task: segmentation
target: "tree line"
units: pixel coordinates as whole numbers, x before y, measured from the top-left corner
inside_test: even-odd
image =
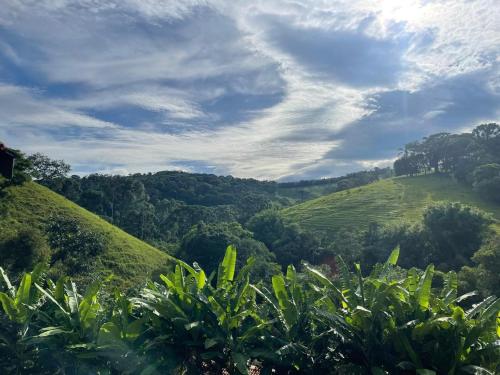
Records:
[[[394,163],[394,171],[397,176],[404,175],[415,175],[429,173],[448,173],[461,182],[472,186],[482,194],[492,200],[500,203],[500,125],[493,123],[488,123],[477,126],[469,133],[454,134],[446,133],[439,133],[428,136],[419,141],[415,141],[405,145],[401,155]]]
[[[172,171],[165,171],[152,174],[135,174],[127,176],[114,176],[95,174],[83,177],[78,176],[50,178],[40,178],[38,182],[102,217],[113,224],[139,238],[158,246],[181,242],[183,238],[192,227],[200,223],[210,224],[222,222],[237,222],[243,225],[253,216],[262,210],[289,206],[295,202],[297,192],[293,191],[298,186],[273,182],[234,178],[230,176],[218,176],[206,174],[196,174]],[[377,169],[354,173],[335,180],[333,191],[338,191],[366,184],[388,176],[387,170]],[[306,191],[299,196],[306,196]],[[308,182],[308,186],[312,186],[312,182]]]

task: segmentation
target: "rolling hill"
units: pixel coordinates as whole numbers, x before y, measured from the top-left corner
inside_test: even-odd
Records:
[[[349,228],[366,229],[370,223],[389,224],[401,222],[417,222],[420,218],[425,207],[435,202],[445,201],[460,202],[477,207],[491,214],[495,219],[500,220],[500,207],[484,200],[470,188],[456,182],[446,175],[421,175],[413,177],[400,177],[381,180],[364,186],[330,194],[287,208],[282,211],[286,219],[292,222],[297,222],[307,229],[317,232],[327,233]],[[500,232],[500,223],[495,223],[495,229]]]
[[[93,262],[94,268],[102,275],[113,273],[114,284],[124,288],[138,285],[152,272],[166,265],[169,261],[170,257],[166,254],[132,236],[72,202],[45,187],[30,181],[22,186],[12,186],[0,191],[0,243],[20,230],[30,227],[38,228],[42,231],[49,217],[56,215],[76,219],[81,226],[103,235],[107,243],[104,253],[88,261]],[[87,275],[79,275],[81,280]]]

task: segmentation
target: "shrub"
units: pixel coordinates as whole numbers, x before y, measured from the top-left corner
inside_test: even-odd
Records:
[[[22,229],[12,238],[3,243],[0,247],[0,261],[14,272],[18,272],[31,269],[38,263],[44,263],[49,261],[50,257],[50,249],[42,233],[36,229],[30,228],[32,229]]]
[[[73,274],[87,268],[91,267],[88,261],[88,257],[94,257],[100,254],[105,250],[107,245],[106,238],[101,234],[93,231],[83,226],[75,219],[62,216],[58,216],[50,219],[46,229],[50,246],[54,251],[52,258],[52,263],[56,263],[59,261],[64,262],[69,274]]]
[[[485,243],[474,255],[472,259],[475,264],[475,267],[465,267],[461,270],[460,275],[462,280],[465,284],[465,288],[469,290],[477,289],[481,292],[483,296],[494,295],[500,295],[500,236],[494,236]]]
[[[463,265],[468,265],[471,263],[470,259],[479,248],[488,232],[488,228],[492,221],[491,217],[479,210],[459,203],[447,203],[445,204],[439,204],[429,207],[424,213],[423,225],[435,250],[430,257],[430,261],[436,263],[438,267],[442,270],[460,269]]]

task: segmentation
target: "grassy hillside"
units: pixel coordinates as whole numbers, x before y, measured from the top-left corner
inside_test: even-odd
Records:
[[[14,235],[19,230],[29,227],[35,227],[43,231],[44,226],[50,216],[59,215],[77,219],[81,225],[95,232],[103,234],[107,240],[107,248],[103,254],[94,259],[88,259],[94,264],[97,271],[103,274],[113,273],[115,277],[115,283],[123,287],[133,286],[140,282],[153,271],[168,263],[169,256],[153,247],[128,234],[95,215],[41,185],[32,182],[19,186],[10,187],[0,192],[0,242]]]
[[[330,182],[330,183],[307,186],[290,187],[286,186],[282,186],[278,185],[277,192],[279,196],[287,197],[292,199],[296,202],[301,202],[306,200],[313,199],[335,192],[338,188],[338,184],[335,182]]]
[[[315,231],[327,232],[345,228],[354,228],[365,229],[372,222],[388,224],[404,221],[415,222],[419,220],[425,207],[434,202],[445,201],[460,202],[474,206],[492,214],[495,219],[500,220],[500,207],[484,200],[470,188],[455,182],[449,177],[442,175],[421,175],[423,176],[393,178],[379,181],[368,185],[331,194],[293,206],[282,211],[285,217],[291,221],[299,223],[306,228]],[[500,226],[497,222],[494,227],[500,232]]]

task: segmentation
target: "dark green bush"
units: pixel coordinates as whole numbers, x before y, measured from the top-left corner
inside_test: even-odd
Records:
[[[46,229],[49,245],[53,249],[52,264],[64,263],[66,269],[65,272],[71,275],[81,271],[90,269],[92,265],[87,261],[91,258],[103,253],[107,246],[107,241],[104,235],[93,231],[83,226],[75,219],[62,216],[59,216],[50,218]]]
[[[15,236],[9,239],[0,245],[0,262],[5,266],[15,272],[25,271],[33,268],[35,264],[48,262],[50,259],[51,252],[46,240],[43,235],[39,230],[33,228],[31,229],[24,229],[17,232]]]

